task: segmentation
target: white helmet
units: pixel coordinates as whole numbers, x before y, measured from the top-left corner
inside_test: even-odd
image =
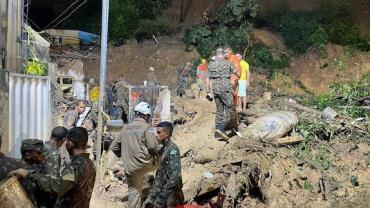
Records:
[[[148,103],[144,102],[140,102],[134,109],[134,111],[141,113],[145,115],[151,115],[151,109]]]

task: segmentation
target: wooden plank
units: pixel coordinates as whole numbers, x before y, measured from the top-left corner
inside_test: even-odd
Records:
[[[8,8],[7,35],[7,43],[6,50],[7,54],[6,59],[6,67],[9,71],[13,72],[17,72],[21,73],[23,71],[21,68],[21,57],[20,59],[21,51],[21,45],[16,38],[20,37],[21,33],[22,16],[23,12],[22,1],[20,0],[9,0],[8,3]]]

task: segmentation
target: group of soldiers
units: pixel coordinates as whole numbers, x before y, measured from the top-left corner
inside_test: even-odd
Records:
[[[0,152],[0,181],[12,175],[18,177],[35,207],[71,207],[82,208],[89,207],[91,197],[95,181],[96,173],[95,167],[90,153],[87,152],[90,138],[85,122],[80,126],[76,127],[79,116],[83,113],[86,106],[85,101],[78,101],[73,110],[67,112],[64,118],[64,126],[58,126],[53,129],[50,139],[45,143],[38,139],[28,139],[22,141],[21,149],[22,159],[9,158]],[[171,140],[173,125],[169,122],[160,122],[159,114],[153,114],[151,106],[145,102],[141,102],[135,108],[133,121],[124,126],[120,134],[116,139],[120,146],[122,164],[115,176],[126,178],[129,190],[129,207],[135,208],[148,207],[160,208],[165,207],[176,207],[184,202],[182,188],[180,150]],[[156,173],[153,186],[150,193],[144,201],[142,193],[145,175],[156,170]]]
[[[96,173],[94,163],[90,160],[86,150],[88,139],[88,134],[86,129],[82,127],[72,127],[69,131],[64,127],[59,126],[54,128],[50,139],[45,145],[42,140],[34,139],[22,140],[21,150],[22,160],[8,157],[0,152],[0,181],[12,175],[18,177],[29,198],[35,207],[89,207],[91,197],[95,181]],[[0,146],[2,140],[0,135]]]

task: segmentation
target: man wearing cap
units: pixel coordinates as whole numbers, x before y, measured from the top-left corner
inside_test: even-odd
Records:
[[[30,168],[29,165],[22,160],[17,159],[5,156],[0,149],[0,181],[3,181],[1,180],[6,179],[9,173],[10,172],[17,169],[22,168],[26,169]],[[0,132],[0,148],[1,150],[2,140],[2,136]]]
[[[46,169],[45,163],[44,144],[42,140],[36,139],[27,139],[22,141],[21,148],[22,160],[29,164],[32,172],[42,174],[47,174],[53,176],[59,175],[59,171],[53,170],[50,168]],[[26,182],[24,184],[25,190],[32,190],[28,195],[32,202],[38,207],[54,207],[56,200],[56,195],[51,195],[53,194],[46,193],[42,190],[31,180],[27,178]]]
[[[40,172],[43,172],[43,169],[42,164],[45,159],[45,156],[43,152],[44,150],[44,144],[42,140],[36,139],[27,139],[22,141],[21,148],[21,152],[22,158],[26,163],[30,165],[35,169]]]
[[[215,60],[210,63],[208,68],[209,72],[209,75],[212,87],[214,99],[216,104],[216,118],[215,122],[216,126],[215,139],[229,139],[225,133],[225,129],[230,120],[233,107],[232,92],[233,92],[232,85],[230,81],[230,77],[235,71],[235,67],[231,63],[224,59],[224,53],[221,47],[216,52],[216,56]]]
[[[172,142],[171,138],[173,130],[173,124],[165,121],[158,124],[156,129],[157,133],[157,141],[163,146],[159,151],[160,159],[159,166],[154,181],[154,185],[148,197],[144,203],[142,208],[153,207],[161,207],[173,208],[184,203],[184,195],[182,189],[181,164],[180,151],[177,145]]]
[[[66,166],[59,177],[54,177],[30,171],[24,169],[20,169],[10,172],[12,174],[22,178],[27,177],[34,181],[40,189],[49,193],[57,194],[58,196],[56,207],[81,208],[88,208],[89,206],[96,175],[94,164],[89,158],[88,154],[85,153],[87,144],[88,136],[86,129],[79,127],[75,127],[68,131],[66,148],[71,156],[71,163]]]
[[[155,136],[155,131],[149,124],[151,113],[151,109],[148,103],[141,102],[134,108],[135,116],[134,120],[129,124],[123,128],[120,137],[122,141],[122,154],[123,170],[120,171],[120,174],[124,173],[128,183],[129,193],[128,200],[130,208],[141,208],[142,202],[142,192],[144,175],[155,170],[157,165],[156,157],[157,147],[157,142]],[[159,118],[153,118],[152,126],[156,126]]]

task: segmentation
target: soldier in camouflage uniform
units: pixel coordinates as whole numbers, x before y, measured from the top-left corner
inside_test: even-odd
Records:
[[[191,74],[192,65],[190,62],[186,62],[185,66],[180,68],[183,68],[179,70],[178,71],[178,84],[177,95],[181,97],[186,94],[186,90],[188,87],[191,80]]]
[[[58,163],[57,152],[51,152],[47,150],[45,152],[49,154],[44,154],[45,148],[42,140],[34,139],[28,139],[22,141],[21,149],[22,159],[28,163],[31,167],[32,171],[33,172],[41,174],[45,174],[56,177],[59,176],[59,167],[55,167],[53,170],[53,165],[59,165],[54,163]],[[28,179],[25,185],[25,190],[33,190],[29,193],[29,197],[34,204],[38,207],[54,208],[56,202],[57,196],[54,194],[47,193],[40,189],[33,181]],[[45,162],[47,156],[50,164]]]
[[[126,123],[128,122],[129,108],[129,91],[128,84],[122,76],[120,76],[120,80],[114,84],[114,88],[116,93],[116,99],[115,103],[117,108],[117,115],[119,119],[121,119]]]
[[[23,169],[32,169],[30,168],[32,167],[22,160],[17,159],[5,156],[0,150],[0,182],[1,181],[7,179],[10,172],[14,170],[22,168]],[[37,204],[33,193],[36,191],[36,187],[32,185],[32,183],[29,179],[20,180],[20,181],[27,194],[34,205],[37,206]],[[0,132],[0,149],[1,149],[2,140],[2,136]]]
[[[45,173],[57,177],[59,177],[60,174],[62,169],[62,159],[59,148],[62,146],[65,141],[68,131],[65,127],[60,126],[53,128],[50,140],[45,143],[45,152],[44,150],[45,156],[44,167]]]
[[[7,178],[8,174],[12,171],[21,168],[28,169],[30,168],[29,165],[22,160],[17,159],[5,156],[0,150],[0,182],[1,181]],[[0,149],[1,149],[2,140],[2,136],[0,133]]]
[[[208,68],[210,80],[212,85],[214,97],[217,109],[215,122],[216,126],[216,132],[215,136],[217,140],[221,137],[225,139],[228,139],[225,133],[225,129],[230,120],[233,109],[232,85],[230,81],[230,77],[235,71],[235,67],[231,63],[224,59],[224,52],[220,47],[216,52],[216,56],[215,60],[210,63]]]
[[[85,152],[88,139],[87,130],[81,127],[77,127],[70,130],[67,137],[67,147],[68,151],[72,156],[71,164],[68,164],[59,177],[54,177],[22,169],[20,169],[10,172],[14,175],[21,178],[27,177],[31,179],[36,183],[38,187],[46,192],[56,194],[58,195],[58,199],[56,207],[66,208],[64,207],[73,208],[88,208],[89,206],[96,175],[94,164],[88,157],[89,157]]]
[[[171,141],[172,132],[173,130],[173,125],[169,122],[160,122],[157,127],[157,141],[163,145],[159,152],[160,156],[160,160],[159,167],[156,173],[154,181],[154,185],[148,197],[144,203],[143,208],[151,207],[160,208],[173,208],[184,203],[184,195],[182,191],[181,163],[179,147]]]

